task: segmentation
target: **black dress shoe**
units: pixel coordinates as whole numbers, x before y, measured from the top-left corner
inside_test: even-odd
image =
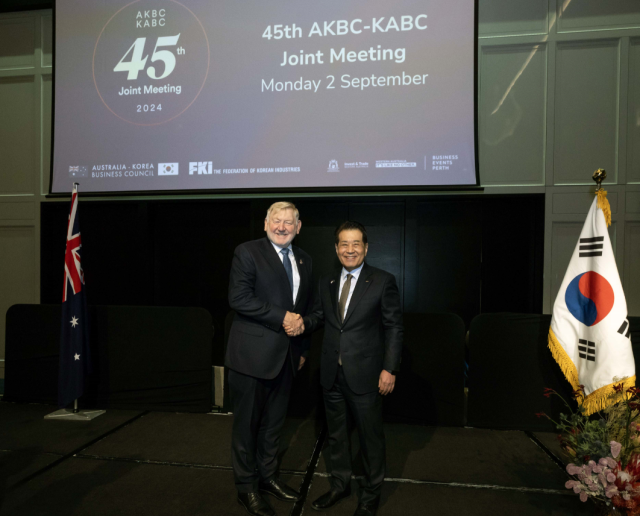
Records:
[[[331,490],[312,502],[311,507],[316,510],[325,510],[337,504],[351,495],[350,487],[343,491],[339,491]]]
[[[273,510],[262,497],[259,493],[252,492],[250,493],[238,493],[238,502],[243,505],[247,512],[253,516],[277,516]]]
[[[378,500],[373,502],[363,503],[359,503],[359,504],[353,516],[375,516],[377,512],[379,504]]]
[[[295,502],[299,501],[301,497],[300,493],[293,489],[277,478],[273,478],[273,479],[259,484],[260,491],[267,493],[282,501]]]

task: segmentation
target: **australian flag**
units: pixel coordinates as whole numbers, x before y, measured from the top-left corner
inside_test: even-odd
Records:
[[[60,357],[59,363],[58,404],[62,409],[67,406],[82,395],[84,391],[85,376],[90,372],[89,339],[89,326],[84,277],[81,265],[81,240],[78,213],[78,197],[77,184],[74,184],[67,233],[64,272],[64,281],[62,311]]]

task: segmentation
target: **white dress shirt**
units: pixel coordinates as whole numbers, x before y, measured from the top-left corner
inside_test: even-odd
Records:
[[[289,249],[288,257],[292,265],[293,281],[293,296],[294,304],[297,296],[300,284],[300,276],[291,244],[285,248]],[[283,263],[284,256],[281,252],[283,248],[278,246],[272,242],[271,242],[279,257],[281,262]]]
[[[342,289],[346,281],[347,275],[351,274],[352,276],[349,293],[347,299],[345,306],[345,313],[341,315],[343,315],[343,320],[348,310],[349,304],[357,282],[360,273],[361,273],[364,263],[364,261],[358,268],[353,270],[350,272],[343,267],[341,274],[339,287],[338,292],[338,307],[341,295]]]

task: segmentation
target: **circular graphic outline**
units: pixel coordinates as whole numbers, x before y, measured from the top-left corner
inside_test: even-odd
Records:
[[[154,126],[166,123],[180,116],[193,104],[200,94],[207,80],[210,66],[210,46],[206,32],[201,22],[195,14],[187,7],[176,0],[168,0],[185,8],[196,20],[199,24],[203,32],[207,46],[207,66],[205,76],[199,90],[192,101],[180,112],[168,119],[160,122],[152,123],[140,123],[130,121],[114,112],[106,102],[102,96],[96,81],[95,72],[95,58],[98,44],[103,33],[106,28],[113,19],[116,16],[123,10],[132,5],[142,0],[135,0],[121,8],[115,13],[111,17],[103,27],[95,43],[92,61],[92,74],[95,88],[102,102],[109,111],[117,117],[126,122],[133,125],[144,126]]]

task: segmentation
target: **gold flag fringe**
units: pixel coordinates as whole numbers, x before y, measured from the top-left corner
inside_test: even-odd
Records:
[[[625,391],[630,387],[635,385],[636,375],[610,384],[598,389],[586,396],[583,402],[583,407],[587,416],[604,409],[611,404],[620,400],[620,398],[613,395],[615,391],[613,387],[622,383]],[[577,369],[574,363],[561,345],[552,329],[549,329],[548,346],[556,363],[557,362],[566,378],[576,391],[580,386]]]
[[[611,210],[609,202],[606,196],[607,192],[601,188],[601,189],[597,191],[597,207],[601,209],[603,212],[607,226],[608,228],[611,224]]]
[[[562,372],[573,388],[576,391],[580,386],[577,368],[560,343],[551,328],[549,330],[548,345],[553,357],[560,367]]]
[[[615,396],[614,386],[618,385],[622,382],[623,386],[623,390],[627,398],[631,396],[627,391],[629,388],[635,386],[636,375],[618,381],[602,387],[594,391],[586,397],[583,404],[587,416],[604,409],[613,404],[621,400],[621,395]]]

